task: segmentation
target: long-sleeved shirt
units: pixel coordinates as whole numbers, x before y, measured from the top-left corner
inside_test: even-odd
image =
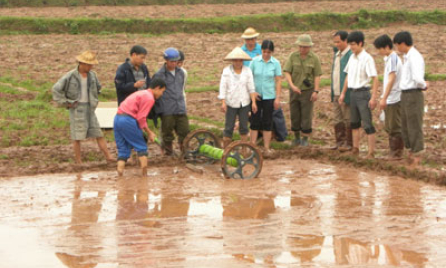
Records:
[[[225,101],[226,105],[233,108],[239,108],[244,107],[250,104],[251,102],[250,94],[255,92],[255,89],[252,71],[249,67],[243,66],[241,74],[236,74],[231,64],[230,66],[225,67],[222,74],[220,84],[219,94],[218,98]]]
[[[118,110],[118,114],[126,114],[132,117],[137,120],[140,129],[147,128],[147,116],[155,103],[155,99],[153,93],[150,89],[138,91],[132,94],[125,99],[119,106]]]
[[[421,54],[413,47],[411,47],[408,52],[408,53],[403,56],[403,61],[402,72],[401,76],[400,87],[403,91],[406,90],[419,88],[424,90],[426,87],[426,83],[424,79],[425,71],[425,63],[423,58]]]

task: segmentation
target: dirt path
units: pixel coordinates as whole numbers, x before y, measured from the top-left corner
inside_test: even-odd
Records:
[[[231,5],[209,5],[205,4],[197,5],[171,6],[108,6],[68,7],[24,8],[4,8],[0,9],[0,16],[29,17],[47,17],[70,18],[79,17],[102,18],[141,18],[139,19],[180,18],[211,17],[234,16],[275,13],[290,13],[337,12],[354,12],[360,9],[373,10],[402,10],[419,11],[424,10],[445,9],[446,5],[444,1],[391,0],[376,0],[372,1],[304,1],[276,3],[239,4]]]
[[[151,168],[147,179],[135,177],[131,169],[124,178],[118,179],[113,173],[93,172],[75,175],[52,175],[5,179],[0,181],[0,232],[0,256],[4,268],[23,267],[132,267],[249,267],[256,265],[271,267],[288,267],[293,264],[302,267],[342,267],[346,265],[366,267],[384,266],[422,267],[445,266],[446,261],[440,253],[446,245],[445,189],[413,181],[324,164],[305,160],[287,160],[279,162],[265,161],[265,168],[260,178],[246,181],[222,179],[217,167],[208,167],[204,175],[194,174],[183,168],[162,167]]]

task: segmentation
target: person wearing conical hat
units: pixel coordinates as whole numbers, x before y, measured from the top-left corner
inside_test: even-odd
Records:
[[[225,126],[223,134],[223,146],[226,147],[232,140],[236,117],[239,119],[239,131],[242,141],[247,141],[249,131],[248,127],[249,113],[252,109],[253,114],[257,112],[257,108],[255,99],[257,95],[255,91],[254,81],[251,69],[243,65],[244,60],[250,61],[251,59],[249,55],[243,51],[240,47],[236,47],[225,57],[225,61],[231,61],[232,64],[224,68],[221,78],[218,98],[223,102],[221,108],[225,115]]]
[[[241,37],[243,40],[244,38],[245,44],[240,48],[245,52],[252,58],[253,58],[262,54],[261,45],[256,42],[257,38],[259,34],[254,28],[250,27],[248,27],[244,32]],[[245,60],[244,63],[245,66],[249,67],[251,61]]]
[[[293,142],[293,146],[309,146],[308,139],[312,132],[312,127],[313,105],[318,96],[320,83],[320,79],[322,74],[320,61],[318,56],[310,50],[313,44],[310,34],[301,34],[296,43],[299,47],[299,51],[291,53],[283,69],[285,76],[290,88],[290,106],[291,126],[295,136]],[[301,133],[303,137],[300,139]]]
[[[81,141],[90,138],[96,138],[99,147],[108,162],[115,162],[108,150],[107,145],[97,119],[95,112],[98,102],[98,96],[100,93],[101,85],[97,77],[96,73],[92,71],[93,66],[98,64],[95,53],[91,51],[85,51],[76,57],[78,64],[77,68],[70,71],[60,78],[56,84],[52,87],[53,96],[53,100],[63,107],[69,109],[71,139],[73,140],[73,148],[75,156],[75,160],[76,164],[81,164]]]

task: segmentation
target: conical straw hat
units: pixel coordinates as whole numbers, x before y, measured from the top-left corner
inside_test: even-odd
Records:
[[[242,60],[252,60],[250,56],[239,47],[236,47],[226,56],[224,60],[228,61],[233,60],[239,59]]]
[[[84,52],[77,56],[76,59],[79,62],[94,65],[98,64],[98,60],[96,58],[96,53],[95,53],[91,51],[84,51]]]

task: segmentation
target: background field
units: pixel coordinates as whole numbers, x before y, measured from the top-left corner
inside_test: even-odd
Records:
[[[186,68],[189,72],[188,91],[188,110],[193,128],[208,127],[221,134],[224,115],[220,111],[216,93],[222,69],[227,64],[221,59],[236,46],[242,45],[241,31],[252,22],[261,32],[259,39],[272,39],[276,46],[275,56],[283,65],[289,54],[297,49],[294,43],[298,35],[305,32],[311,35],[315,44],[313,50],[321,58],[323,70],[323,88],[315,108],[314,133],[312,139],[313,149],[332,155],[324,150],[333,143],[332,115],[329,95],[330,71],[332,60],[332,33],[340,28],[348,30],[357,29],[363,30],[366,36],[366,49],[374,56],[380,75],[383,68],[383,62],[371,44],[377,36],[386,33],[392,36],[398,31],[408,30],[413,34],[416,47],[424,55],[430,88],[426,94],[425,137],[427,147],[424,167],[440,175],[446,162],[445,88],[446,82],[446,18],[444,1],[291,1],[269,3],[219,4],[209,1],[192,6],[189,0],[187,5],[153,6],[99,6],[40,7],[11,7],[11,3],[0,1],[9,7],[0,8],[0,61],[0,138],[0,175],[66,170],[72,158],[69,144],[68,111],[52,106],[50,89],[60,76],[76,66],[74,57],[86,48],[98,51],[100,64],[95,68],[104,87],[101,101],[115,101],[116,97],[113,80],[117,66],[125,60],[132,45],[140,44],[148,48],[149,52],[146,62],[152,75],[162,64],[162,50],[171,46],[181,49],[186,53]],[[102,158],[93,143],[86,143],[82,158],[97,166],[102,165]],[[379,155],[385,155],[387,148],[387,136],[382,129],[378,135]],[[288,120],[288,92],[285,82],[281,102]],[[114,151],[113,134],[108,130],[105,135],[110,142],[109,147]],[[64,6],[66,1],[46,1],[48,5]],[[289,148],[286,144],[274,144],[276,148]],[[148,25],[157,26],[149,31],[144,31]],[[30,5],[38,5],[43,2],[29,1]],[[377,118],[379,111],[375,111],[377,126],[381,127]],[[91,4],[100,4],[96,1],[87,1]],[[16,1],[17,6],[23,2]]]

